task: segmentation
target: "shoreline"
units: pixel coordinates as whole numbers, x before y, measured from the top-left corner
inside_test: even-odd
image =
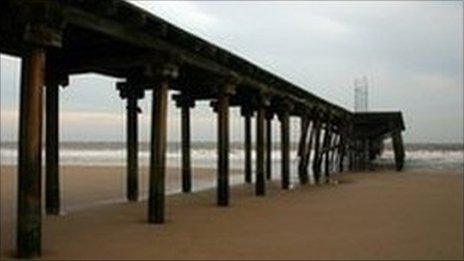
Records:
[[[112,203],[69,212],[62,216],[43,216],[43,229],[44,259],[199,259],[405,259],[463,259],[462,212],[463,174],[456,172],[437,172],[433,173],[380,171],[367,173],[344,173],[339,176],[339,185],[298,186],[288,191],[281,190],[279,181],[269,182],[266,197],[254,197],[254,185],[242,184],[231,186],[231,206],[227,208],[215,207],[215,189],[208,189],[188,194],[174,194],[166,197],[167,223],[158,227],[146,223],[146,201]],[[80,202],[112,195],[120,182],[109,177],[118,176],[118,169],[124,168],[91,167],[87,168],[63,166],[63,177],[80,176],[65,195],[73,202]],[[13,250],[14,214],[10,212],[14,197],[11,179],[14,175],[14,170],[1,165],[2,207],[1,258],[10,258]],[[215,181],[215,170],[195,168],[194,181],[203,179]],[[167,185],[177,183],[176,170],[169,169]],[[108,191],[102,183],[113,184]],[[243,179],[241,171],[233,175]],[[66,240],[70,236],[74,237],[72,241]]]

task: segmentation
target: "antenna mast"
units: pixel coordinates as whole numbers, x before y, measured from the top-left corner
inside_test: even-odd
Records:
[[[363,78],[355,78],[354,83],[354,89],[355,109],[354,107],[355,112],[367,112],[368,110],[368,80],[366,76],[361,77]]]

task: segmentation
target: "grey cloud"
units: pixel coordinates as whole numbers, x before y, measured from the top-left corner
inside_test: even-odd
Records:
[[[181,27],[226,48],[251,61],[289,80],[326,99],[351,109],[353,104],[353,78],[367,75],[371,81],[370,107],[375,110],[403,110],[407,123],[406,141],[463,141],[463,82],[462,78],[463,62],[463,2],[427,2],[423,1],[365,2],[358,1],[350,2],[233,2],[229,1],[179,2],[134,1],[133,3],[147,9]],[[77,77],[63,94],[64,107],[70,110],[90,109],[117,113],[123,104],[114,90],[114,81],[97,77]],[[18,98],[18,91],[9,87],[15,84],[14,65],[2,59],[2,109],[14,107]],[[215,139],[214,130],[201,126],[194,130],[202,133],[201,139]],[[196,108],[199,117],[213,117],[208,107]],[[171,108],[169,117],[177,117],[176,110]],[[142,105],[148,108],[148,101],[143,101]]]

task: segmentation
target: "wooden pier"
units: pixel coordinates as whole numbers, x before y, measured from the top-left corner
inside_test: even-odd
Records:
[[[182,112],[182,190],[186,193],[190,192],[192,179],[190,153],[190,112],[198,101],[210,101],[218,123],[217,206],[229,206],[229,110],[232,106],[240,108],[245,124],[245,182],[252,183],[251,137],[251,118],[256,116],[256,153],[255,196],[266,196],[266,180],[271,179],[271,155],[272,131],[281,131],[281,171],[282,189],[290,189],[290,118],[301,119],[301,135],[298,153],[298,174],[302,185],[308,184],[310,167],[317,183],[329,182],[331,173],[347,170],[365,170],[381,151],[383,139],[392,137],[397,170],[403,169],[404,153],[401,132],[405,129],[401,113],[354,113],[314,95],[304,89],[277,76],[232,53],[182,30],[147,12],[119,0],[92,1],[88,0],[64,0],[60,1],[38,0],[2,0],[0,4],[0,52],[22,57],[19,140],[17,250],[18,257],[35,257],[41,254],[41,191],[42,112],[45,106],[46,157],[45,208],[47,214],[55,215],[60,212],[59,183],[59,86],[67,86],[69,75],[93,72],[126,79],[115,88],[127,105],[127,201],[137,201],[139,196],[137,155],[138,147],[138,101],[150,92],[153,97],[150,150],[148,223],[164,223],[166,151],[168,94],[175,91],[174,99]],[[271,123],[276,114],[281,130],[271,130]],[[46,105],[41,103],[45,93]]]

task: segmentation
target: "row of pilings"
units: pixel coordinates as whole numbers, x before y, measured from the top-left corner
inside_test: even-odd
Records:
[[[47,214],[55,215],[60,213],[58,123],[58,92],[59,82],[48,80],[46,84],[44,71],[46,55],[44,49],[38,48],[30,51],[23,58],[21,92],[19,154],[18,233],[18,252],[21,257],[37,256],[40,252],[41,224],[41,190],[40,186],[41,168],[42,89],[46,85],[46,167],[45,206]],[[218,88],[217,97],[211,101],[211,105],[216,113],[218,126],[217,197],[217,206],[228,206],[230,201],[229,190],[229,106],[240,106],[245,125],[245,165],[244,178],[247,183],[251,182],[252,171],[251,148],[251,118],[256,116],[256,150],[255,195],[264,197],[266,190],[266,180],[271,178],[270,161],[272,137],[271,122],[276,114],[280,124],[281,146],[281,175],[282,189],[290,189],[290,118],[295,106],[290,100],[283,100],[259,94],[251,98],[252,102],[245,104],[231,104],[230,100],[235,94],[235,85],[229,82]],[[309,167],[313,170],[315,183],[329,182],[331,171],[344,171],[347,155],[350,169],[361,169],[366,157],[366,150],[355,149],[359,142],[350,140],[350,122],[332,119],[330,114],[325,113],[325,109],[314,106],[305,114],[299,115],[301,122],[301,133],[298,149],[298,175],[301,185],[309,182]],[[163,223],[165,215],[165,186],[168,94],[170,87],[168,78],[163,78],[154,84],[150,84],[152,92],[149,180],[148,221],[152,223]],[[136,202],[139,198],[138,177],[138,130],[138,100],[143,98],[147,89],[146,85],[133,85],[129,83],[121,83],[117,85],[121,97],[127,101],[127,200]],[[182,190],[189,193],[192,188],[192,178],[190,132],[190,111],[195,105],[195,98],[181,93],[174,97],[177,105],[181,109],[182,157]]]
[[[255,90],[251,92],[244,92],[239,77],[230,75],[214,81],[215,88],[205,96],[194,88],[182,90],[175,99],[182,112],[182,190],[189,193],[192,188],[192,179],[190,135],[190,111],[199,99],[208,99],[217,115],[218,130],[217,137],[218,142],[217,147],[218,158],[217,167],[217,206],[228,206],[230,201],[229,180],[229,107],[240,106],[245,124],[245,182],[251,182],[252,169],[251,152],[251,117],[256,117],[256,151],[255,194],[263,197],[266,193],[266,178],[270,179],[270,146],[265,144],[272,144],[270,122],[276,115],[280,123],[281,143],[281,180],[283,189],[290,189],[290,117],[301,117],[301,135],[298,150],[298,174],[301,184],[308,184],[310,167],[313,172],[316,183],[329,182],[331,171],[343,171],[345,167],[345,158],[350,157],[350,167],[354,170],[365,156],[366,150],[357,150],[352,139],[352,123],[350,117],[333,116],[329,106],[319,102],[309,105],[281,95],[273,95],[271,91]],[[37,28],[29,34],[37,34],[35,40],[40,38],[21,52],[22,64],[20,98],[20,113],[18,167],[18,196],[17,251],[19,257],[32,257],[39,256],[41,252],[41,210],[42,206],[41,171],[43,91],[45,86],[46,102],[46,166],[45,207],[47,214],[56,215],[60,213],[59,170],[59,132],[58,128],[59,110],[58,87],[67,84],[67,75],[63,75],[52,63],[46,64],[48,47],[54,47],[56,39],[40,32],[43,28]],[[146,90],[152,90],[149,177],[148,222],[158,224],[164,222],[165,212],[165,189],[168,93],[170,89],[178,89],[173,87],[179,74],[178,68],[170,61],[166,63],[156,63],[155,69],[142,79],[128,77],[127,81],[117,85],[121,97],[127,101],[127,195],[128,201],[137,201],[139,197],[138,178],[138,139],[137,135],[138,121],[138,100],[144,97]],[[242,93],[237,92],[237,86],[241,86]],[[357,154],[351,155],[355,149]]]

